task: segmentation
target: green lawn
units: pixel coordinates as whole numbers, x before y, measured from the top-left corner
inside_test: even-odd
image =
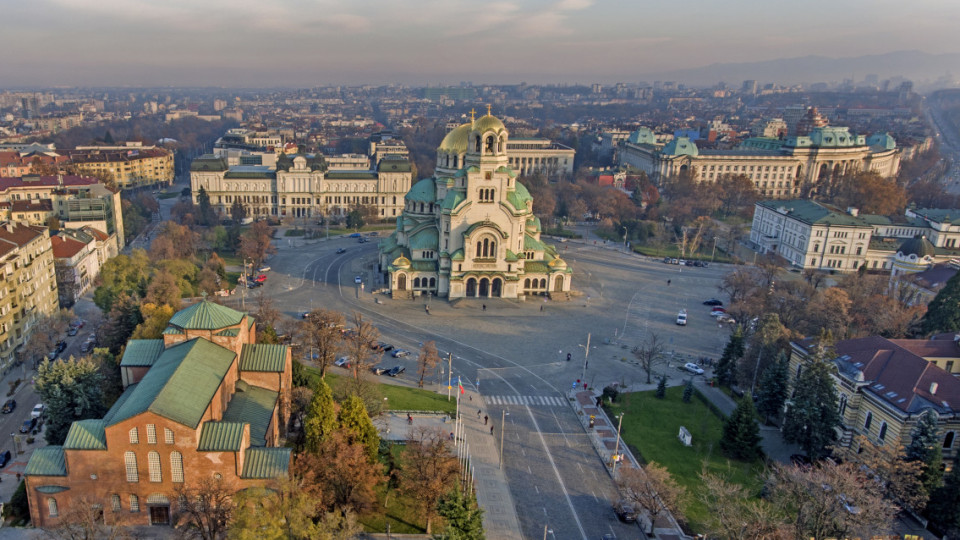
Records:
[[[762,462],[748,463],[728,459],[722,455],[719,446],[722,430],[722,421],[695,397],[688,403],[682,403],[683,387],[667,388],[666,399],[656,399],[654,391],[622,394],[619,402],[606,406],[608,413],[619,414],[621,410],[625,411],[621,433],[625,442],[647,462],[653,461],[665,466],[676,480],[687,488],[688,500],[685,513],[688,521],[694,530],[703,529],[700,525],[708,514],[708,510],[696,497],[700,484],[699,475],[705,463],[709,472],[722,474],[730,481],[750,487],[758,493],[761,486]],[[685,426],[692,435],[692,446],[684,447],[677,438],[680,426]]]
[[[416,411],[433,411],[454,414],[456,407],[456,398],[454,394],[448,402],[446,395],[440,395],[432,391],[409,387],[378,383],[376,388],[382,396],[386,398],[386,409],[391,410]],[[336,392],[340,384],[345,384],[346,376],[328,373],[326,377],[327,384]],[[305,367],[311,379],[319,378],[319,369],[311,367]]]
[[[169,199],[181,196],[180,192],[165,192],[157,195],[158,200],[159,199]]]

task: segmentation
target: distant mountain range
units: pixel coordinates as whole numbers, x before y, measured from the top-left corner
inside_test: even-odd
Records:
[[[883,54],[841,58],[830,58],[822,56],[809,56],[743,63],[718,63],[696,68],[641,74],[644,80],[674,81],[691,85],[712,85],[722,81],[738,89],[743,80],[757,80],[760,85],[773,82],[788,85],[803,83],[840,82],[849,78],[859,83],[867,74],[877,74],[880,81],[899,75],[918,84],[930,83],[945,75],[960,76],[960,54],[955,53],[939,54],[930,54],[919,51],[897,51]]]

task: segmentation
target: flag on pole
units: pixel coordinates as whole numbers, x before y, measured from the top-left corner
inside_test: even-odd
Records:
[[[459,375],[458,378],[458,385],[460,394],[462,394],[465,392],[463,387]]]

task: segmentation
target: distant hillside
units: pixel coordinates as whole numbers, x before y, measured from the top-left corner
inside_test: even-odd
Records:
[[[773,82],[781,84],[790,84],[824,82],[839,82],[849,78],[859,82],[868,74],[877,74],[881,80],[892,77],[901,76],[919,83],[934,80],[946,74],[960,75],[960,54],[930,54],[919,51],[899,51],[889,53],[856,57],[834,58],[819,56],[809,56],[748,63],[717,63],[697,68],[642,74],[645,80],[675,81],[692,85],[711,85],[723,80],[730,86],[738,87],[743,80],[754,79],[761,84]]]

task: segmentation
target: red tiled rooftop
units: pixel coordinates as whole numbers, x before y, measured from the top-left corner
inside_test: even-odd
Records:
[[[17,188],[35,186],[56,187],[61,185],[60,179],[62,178],[62,185],[67,186],[81,186],[92,185],[100,183],[99,179],[92,177],[69,175],[65,175],[61,177],[53,176],[28,176],[29,180],[25,182],[22,177],[0,177],[0,190],[5,190],[13,188]]]
[[[52,248],[54,257],[59,259],[70,258],[74,256],[78,253],[85,247],[84,243],[72,238],[59,235],[54,235],[51,239]]]

